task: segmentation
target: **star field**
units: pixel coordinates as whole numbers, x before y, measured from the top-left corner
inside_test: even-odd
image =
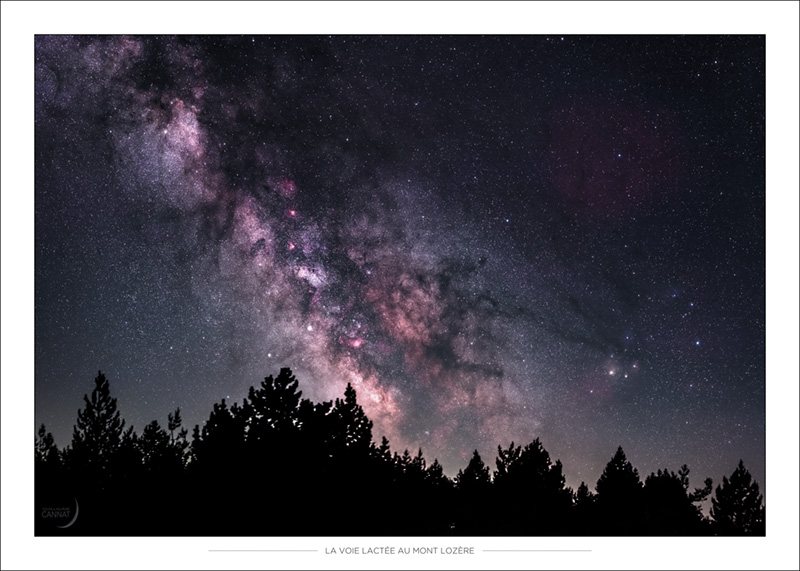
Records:
[[[491,466],[498,446],[541,439],[551,456],[562,460],[568,485],[594,484],[619,444],[641,474],[689,464],[693,485],[730,474],[740,457],[765,489],[765,81],[763,36],[213,36],[207,37],[37,36],[35,46],[35,306],[36,422],[46,424],[60,446],[68,444],[77,409],[99,368],[108,376],[124,418],[138,429],[180,406],[187,425],[200,424],[220,398],[241,402],[248,387],[285,366],[293,368],[305,396],[317,401],[339,398],[350,381],[381,439],[385,433],[394,450],[421,448],[428,459],[438,458],[450,476],[465,466],[475,448]]]

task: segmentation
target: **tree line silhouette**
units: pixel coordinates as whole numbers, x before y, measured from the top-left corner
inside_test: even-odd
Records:
[[[642,480],[619,446],[592,491],[583,481],[576,491],[566,486],[560,459],[553,462],[538,438],[526,445],[499,446],[493,475],[477,451],[453,480],[445,475],[438,459],[429,464],[420,449],[417,454],[392,452],[385,436],[378,445],[372,440],[372,424],[358,403],[355,389],[348,384],[342,399],[315,404],[303,398],[291,369],[283,368],[277,377],[269,376],[239,404],[215,403],[207,421],[193,429],[190,440],[178,409],[168,415],[166,429],[154,420],[138,434],[121,417],[105,376],[99,371],[91,396],[84,395],[84,408],[79,410],[70,445],[60,451],[43,424],[37,432],[35,456],[36,535],[145,536],[420,536],[549,535],[634,536],[765,535],[763,497],[742,462],[715,490],[708,518],[699,506],[712,492],[712,479],[706,478],[703,488],[690,489],[686,464],[677,471],[659,470]]]

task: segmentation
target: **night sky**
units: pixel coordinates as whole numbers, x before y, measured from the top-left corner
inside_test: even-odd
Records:
[[[46,424],[63,448],[98,369],[107,374],[124,418],[138,430],[178,407],[190,428],[206,419],[215,401],[241,402],[248,388],[288,365],[298,377],[303,396],[316,402],[340,397],[350,381],[374,426],[373,439],[386,435],[394,451],[421,448],[429,462],[438,457],[450,477],[466,465],[474,448],[493,469],[498,444],[526,444],[536,438],[564,465],[568,485],[594,484],[619,444],[642,475],[688,463],[692,487],[731,473],[741,457],[765,492],[765,36],[248,36],[36,36],[35,46],[35,421]]]

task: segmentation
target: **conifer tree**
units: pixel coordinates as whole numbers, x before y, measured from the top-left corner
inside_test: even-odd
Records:
[[[744,466],[741,460],[730,478],[723,477],[722,484],[718,485],[712,498],[712,506],[710,514],[712,519],[715,533],[719,535],[765,535],[765,513],[763,505],[763,498],[759,492],[759,486]]]
[[[588,486],[582,481],[578,488],[576,492],[575,498],[575,502],[576,506],[582,506],[589,505],[594,502],[595,494],[589,490]]]
[[[492,526],[490,521],[489,514],[491,507],[491,481],[488,468],[484,463],[479,453],[475,450],[466,468],[458,472],[455,481],[457,499],[454,515],[454,528],[457,533],[465,535],[481,535],[487,533]]]
[[[604,520],[605,529],[607,533],[625,535],[638,535],[643,532],[642,525],[643,518],[642,499],[642,484],[639,478],[638,472],[627,459],[621,445],[607,464],[596,485],[599,516]]]
[[[521,446],[515,446],[513,440],[505,451],[499,444],[498,447],[498,456],[496,462],[497,469],[494,474],[494,482],[500,487],[505,486],[509,481],[513,481],[513,476],[509,475],[510,470],[513,475],[513,468],[519,460],[521,452]]]
[[[677,474],[666,469],[651,473],[645,480],[643,491],[643,498],[646,514],[646,533],[656,535],[677,535],[696,534],[703,530],[704,519],[699,506],[693,504],[704,501],[711,491],[711,480],[707,478],[705,489],[698,488],[693,492],[689,492],[688,465],[683,465]]]
[[[142,457],[142,452],[140,446],[139,437],[132,426],[123,432],[118,450],[114,457],[112,465],[112,472],[121,490],[126,491],[130,491],[130,486],[140,486],[140,478],[145,468]]]
[[[466,468],[459,471],[455,479],[456,486],[459,490],[470,493],[483,493],[490,488],[491,482],[489,472],[489,468],[485,466],[479,453],[476,449]]]
[[[299,383],[289,368],[282,368],[277,377],[269,376],[265,378],[258,389],[251,386],[242,406],[247,425],[247,438],[248,442],[257,446],[259,442],[271,443],[279,436],[288,437],[287,433],[298,430],[298,409],[302,392],[297,390]]]
[[[424,475],[425,481],[431,489],[437,490],[438,489],[448,489],[453,486],[453,482],[444,474],[442,466],[436,458],[433,463],[427,468]]]
[[[45,470],[52,471],[60,467],[61,461],[60,454],[56,445],[52,434],[46,430],[45,424],[42,424],[38,430],[35,448],[36,465],[37,469],[41,468]]]
[[[367,454],[372,440],[372,429],[373,423],[368,418],[362,408],[357,402],[357,396],[355,390],[349,382],[344,393],[344,399],[336,399],[333,411],[338,421],[337,444],[352,452],[357,452]]]
[[[169,460],[176,467],[185,467],[187,459],[187,451],[189,444],[187,438],[188,430],[182,426],[182,419],[179,406],[173,413],[168,413],[168,429],[170,433]]]
[[[538,438],[523,448],[515,446],[513,442],[504,450],[498,446],[498,456],[496,460],[495,484],[498,501],[502,503],[508,514],[504,521],[500,521],[497,525],[508,533],[521,532],[532,534],[558,534],[564,531],[572,510],[572,491],[566,487],[561,462],[551,463],[549,455]]]
[[[230,468],[241,463],[243,456],[243,445],[245,437],[245,430],[242,409],[235,403],[229,408],[226,403],[226,399],[222,399],[219,403],[214,404],[208,420],[204,423],[202,428],[195,426],[191,447],[192,461],[198,466],[205,464],[207,468],[217,472]]]
[[[159,424],[157,420],[154,420],[146,426],[138,440],[138,446],[140,450],[143,463],[146,469],[152,472],[161,472],[167,469],[165,465],[168,461],[170,450],[170,436]]]
[[[111,397],[109,383],[104,374],[99,370],[91,396],[84,395],[85,408],[78,411],[77,421],[74,427],[69,459],[72,467],[80,470],[92,480],[99,478],[106,479],[109,475],[109,469],[113,461],[113,457],[120,447],[125,423],[120,417],[120,413],[117,409],[117,399]]]
[[[591,535],[597,533],[595,518],[596,496],[588,487],[585,482],[582,481],[575,494],[573,526],[573,532],[578,535]]]
[[[392,457],[389,442],[386,436],[382,436],[381,444],[378,448],[372,442],[371,448],[372,456],[377,459],[388,464],[392,462]]]

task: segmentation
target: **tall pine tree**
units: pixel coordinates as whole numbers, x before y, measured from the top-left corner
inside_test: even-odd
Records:
[[[718,485],[712,498],[712,507],[710,513],[713,523],[715,533],[719,535],[765,535],[765,516],[763,504],[763,498],[759,492],[759,484],[753,480],[741,459],[737,467],[729,479],[723,476],[722,485]]]
[[[120,413],[117,408],[117,399],[111,396],[109,382],[103,373],[99,371],[91,397],[84,395],[85,408],[78,411],[77,421],[74,427],[71,445],[68,455],[70,465],[73,470],[79,470],[88,481],[105,486],[110,476],[110,470],[121,443],[125,422],[120,417]]]
[[[563,533],[572,510],[572,491],[566,487],[561,462],[552,463],[549,455],[538,438],[523,448],[512,444],[505,450],[498,446],[497,469],[495,473],[495,484],[498,502],[503,506],[507,516],[497,523],[498,528],[507,533],[521,533],[540,535],[547,534],[551,535]]]
[[[344,399],[336,399],[333,412],[338,422],[338,428],[335,445],[347,449],[350,453],[368,454],[372,438],[372,428],[373,424],[366,415],[363,409],[357,402],[357,395],[355,390],[349,382],[344,393]]]
[[[696,535],[705,531],[707,525],[699,506],[694,504],[705,500],[711,491],[712,480],[707,479],[705,489],[696,488],[694,492],[689,492],[688,465],[683,465],[677,474],[666,469],[652,473],[646,478],[643,490],[647,534],[663,536],[686,535]]]
[[[642,504],[642,485],[637,471],[627,459],[621,445],[607,464],[596,485],[598,514],[603,521],[605,533],[613,535],[639,535],[643,532],[642,525],[644,516]]]
[[[491,480],[488,467],[484,463],[479,453],[475,450],[468,464],[464,470],[459,470],[455,480],[457,495],[457,505],[454,524],[456,533],[466,535],[479,535],[486,534],[492,527],[489,518],[489,514],[491,503]]]
[[[50,473],[59,470],[61,463],[61,456],[55,443],[53,435],[47,431],[43,423],[38,430],[35,448],[35,453],[36,469]]]

